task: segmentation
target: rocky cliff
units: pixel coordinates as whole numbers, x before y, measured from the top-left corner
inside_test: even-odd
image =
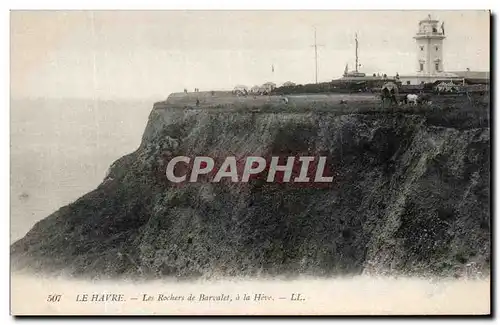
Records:
[[[490,244],[490,137],[488,123],[474,123],[474,117],[434,110],[433,114],[385,111],[357,112],[339,114],[327,111],[295,112],[234,112],[174,109],[167,104],[156,106],[152,111],[140,147],[134,152],[113,163],[106,178],[98,188],[37,223],[26,236],[11,246],[12,265],[15,270],[100,277],[135,276],[147,278],[173,276],[308,275],[330,276],[374,271],[398,274],[426,274],[451,275],[462,274],[470,264],[483,272],[489,272]],[[252,181],[248,183],[189,183],[173,186],[165,177],[166,164],[172,156],[234,156],[305,155],[313,153],[327,156],[335,177],[329,186],[294,187],[290,185]]]

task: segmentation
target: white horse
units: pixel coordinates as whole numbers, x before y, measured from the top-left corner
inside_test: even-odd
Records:
[[[416,106],[417,104],[418,99],[418,95],[416,94],[408,94],[407,96],[407,100],[408,104]]]

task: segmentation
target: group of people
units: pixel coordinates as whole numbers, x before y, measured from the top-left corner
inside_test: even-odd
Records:
[[[199,92],[199,88],[194,88],[194,92]],[[184,89],[184,93],[186,93],[187,95],[188,91],[185,87]]]

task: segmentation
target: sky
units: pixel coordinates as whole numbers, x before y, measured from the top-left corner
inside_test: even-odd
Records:
[[[444,71],[467,70],[490,71],[490,19],[488,11],[11,11],[11,98],[156,99],[165,99],[171,92],[182,92],[184,88],[205,90],[231,89],[236,85],[252,86],[270,81],[279,84],[289,80],[298,83],[310,83],[315,81],[314,29],[317,33],[319,82],[341,77],[346,64],[354,67],[354,34],[358,33],[360,70],[365,73],[412,74],[416,72],[416,45],[413,37],[418,28],[418,22],[429,15],[445,22],[446,38],[444,42]]]

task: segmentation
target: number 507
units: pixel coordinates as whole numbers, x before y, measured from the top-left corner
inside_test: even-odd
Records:
[[[58,294],[56,295],[48,295],[47,300],[47,302],[60,302],[61,298],[62,295]]]

